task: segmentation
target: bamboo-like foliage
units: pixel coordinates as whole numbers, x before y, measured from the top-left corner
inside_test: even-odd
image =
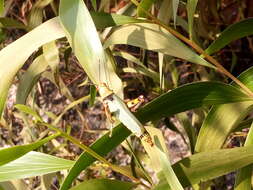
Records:
[[[27,23],[23,24],[13,18],[0,17],[0,35],[8,28],[22,29],[28,33],[0,50],[0,125],[10,129],[11,125],[9,121],[10,107],[6,108],[8,92],[13,83],[18,85],[14,114],[22,119],[26,128],[43,133],[32,136],[30,143],[0,149],[0,189],[26,189],[27,185],[22,183],[16,184],[14,180],[43,175],[42,188],[51,186],[46,180],[48,174],[68,169],[61,181],[60,190],[97,189],[165,189],[182,190],[186,187],[202,188],[200,184],[208,181],[236,170],[235,190],[251,189],[251,181],[253,157],[251,112],[253,108],[253,66],[236,77],[226,70],[214,55],[233,41],[247,36],[250,45],[249,36],[253,34],[251,17],[230,25],[219,34],[213,32],[204,31],[202,2],[195,0],[189,0],[185,3],[177,0],[161,1],[143,0],[139,3],[134,0],[116,7],[114,11],[125,15],[106,13],[113,7],[109,0],[91,1],[92,8],[82,0],[60,0],[59,5],[54,0],[40,0],[35,3],[28,15]],[[114,125],[112,132],[103,133],[91,146],[84,145],[69,132],[61,129],[59,124],[70,109],[76,109],[82,121],[86,120],[79,104],[88,100],[91,108],[96,101],[101,101],[109,121]],[[41,77],[49,79],[70,102],[57,116],[38,107],[32,96]],[[63,63],[62,54],[66,67],[71,50],[88,78],[80,86],[92,84],[90,94],[76,100],[59,74],[60,65]],[[191,154],[172,165],[164,136],[157,123],[175,115],[184,129],[170,128],[181,134]],[[133,74],[146,87],[149,94],[156,93],[157,97],[153,99],[133,114],[124,102],[125,78],[120,78],[123,73]],[[103,163],[109,168],[128,177],[132,181],[126,182],[117,180],[101,179],[86,180],[80,184],[76,178],[96,161]],[[131,167],[122,167],[108,161],[106,155],[122,143],[133,159]],[[49,155],[55,151],[68,151],[64,148],[68,141],[79,147],[84,152],[73,161]],[[226,147],[232,133],[250,126],[244,147],[230,148]],[[142,56],[138,57],[122,50],[116,51],[118,45],[134,46],[139,48]],[[56,143],[60,135],[64,140],[62,147],[54,149],[48,154],[35,152]],[[192,82],[182,85],[182,70],[189,70],[193,73]],[[12,1],[0,1],[0,15],[5,16],[10,8]],[[135,146],[140,139],[148,157],[142,160]],[[44,22],[48,6],[56,17]],[[21,69],[30,56],[32,60],[27,70],[22,74]],[[233,80],[229,84],[218,76],[218,71]],[[144,166],[151,168],[158,181],[156,184]],[[157,62],[147,57],[149,51],[158,55]],[[127,65],[117,63],[116,56],[127,60]],[[216,14],[215,7],[217,3],[209,2],[212,14]],[[182,69],[184,62],[189,62],[191,66]],[[216,40],[210,40],[212,33],[217,35]],[[236,53],[233,52],[233,63],[236,63]],[[128,138],[131,134],[135,135],[134,140]],[[182,10],[188,18],[182,17]],[[96,11],[91,12],[87,7]],[[96,90],[100,93],[96,97]],[[166,9],[171,9],[167,14]],[[219,20],[217,14],[215,19]],[[207,41],[210,45],[206,47]]]

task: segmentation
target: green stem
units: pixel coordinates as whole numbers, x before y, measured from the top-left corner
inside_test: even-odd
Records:
[[[42,125],[48,127],[48,128],[57,132],[61,134],[60,135],[64,137],[74,144],[75,144],[85,151],[89,153],[92,156],[98,160],[108,165],[111,169],[124,175],[136,182],[139,183],[140,183],[140,180],[134,177],[128,173],[128,171],[122,168],[112,164],[109,162],[104,158],[98,154],[90,148],[81,143],[76,139],[59,129],[52,125],[42,122],[39,123],[39,125]]]

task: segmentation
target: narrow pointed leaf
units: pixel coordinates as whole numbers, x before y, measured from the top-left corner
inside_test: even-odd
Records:
[[[152,119],[158,119],[164,116],[172,115],[178,113],[191,109],[200,107],[204,105],[211,105],[224,104],[234,102],[247,101],[252,101],[252,99],[238,89],[230,85],[214,82],[198,82],[196,83],[188,84],[177,88],[173,90],[168,93],[162,95],[149,103],[142,108],[138,110],[137,116],[140,116],[142,118],[150,118],[149,111],[154,109],[158,111],[152,112]],[[163,107],[163,109],[160,108]]]
[[[54,74],[54,72],[55,72],[58,65],[60,61],[58,48],[55,41],[53,41],[48,43],[44,45],[43,46],[43,55],[46,61],[51,68]]]
[[[25,104],[26,102],[26,100],[30,92],[34,86],[37,82],[40,76],[40,74],[46,70],[48,66],[48,64],[45,59],[43,55],[41,55],[37,57],[29,67],[27,71],[21,76],[18,86],[16,99],[16,103],[19,104]]]
[[[20,157],[33,150],[38,148],[49,141],[59,136],[59,134],[55,134],[48,137],[33,143],[25,145],[21,145],[15,146],[8,148],[0,149],[0,166],[1,166],[10,162],[14,160],[19,158]]]
[[[42,24],[30,32],[20,38],[0,51],[0,68],[1,66],[0,75],[0,117],[3,111],[8,91],[12,80],[18,71],[23,65],[30,55],[40,47],[45,44],[54,40],[64,37],[65,33],[62,28],[59,22],[59,18],[56,17]],[[112,15],[104,13],[92,13],[93,17],[97,24],[98,29],[102,29],[111,26],[119,25],[128,23],[145,22],[140,20],[125,16],[113,14]],[[13,63],[11,67],[5,63],[9,63]],[[6,20],[0,19],[0,22],[4,22]],[[9,23],[8,19],[5,23]],[[19,28],[23,28],[23,25],[19,27]],[[15,55],[15,59],[13,59],[13,55]],[[5,26],[10,28],[12,26]]]
[[[13,78],[17,72],[22,66],[31,54],[44,44],[59,38],[64,37],[64,32],[61,27],[59,23],[57,17],[44,23],[35,29],[20,38],[0,51],[0,93],[0,115],[2,115],[3,110],[5,103],[7,94]],[[5,63],[12,63],[11,67]],[[13,59],[13,55],[15,55],[15,59]]]
[[[61,23],[64,29],[69,42],[74,52],[80,63],[89,77],[95,84],[100,84],[99,73],[100,68],[98,68],[100,62],[105,64],[106,59],[103,48],[100,41],[97,31],[88,10],[83,1],[79,0],[71,0],[73,1],[65,0],[60,0],[60,7],[59,12]]]
[[[1,17],[4,11],[4,0],[0,0],[0,15]]]
[[[172,168],[170,161],[168,152],[166,144],[162,133],[161,130],[157,129],[153,127],[148,127],[146,128],[152,138],[154,143],[154,147],[151,147],[146,143],[143,144],[149,156],[151,161],[151,165],[154,171],[157,173],[161,172],[164,175],[168,185],[174,190],[183,190],[183,188],[180,183]]]
[[[16,104],[15,107],[16,108],[22,112],[24,112],[24,113],[32,115],[37,121],[42,122],[43,122],[42,118],[39,116],[37,112],[30,107],[25,105],[20,104]]]
[[[96,25],[97,29],[103,29],[107,27],[117,26],[126,24],[137,23],[142,23],[147,21],[141,19],[137,19],[133,17],[116,14],[110,14],[102,12],[91,12],[91,16],[94,21],[95,25]]]
[[[166,24],[169,24],[171,16],[173,15],[172,2],[172,0],[165,0],[167,1],[162,1],[161,4],[158,14],[158,19],[162,21]]]
[[[145,12],[144,13],[143,8],[145,11],[149,11],[149,10],[154,2],[156,1],[154,0],[142,0],[139,4],[139,6],[137,8],[137,15],[140,17],[145,17],[147,16]]]
[[[252,163],[253,161],[253,146],[248,147],[242,147],[238,148],[228,149],[217,150],[199,153],[195,154],[180,161],[173,165],[173,168],[177,176],[181,183],[185,187],[191,185],[196,184],[202,181],[206,181],[220,176],[236,170]]]
[[[97,85],[101,85],[102,83],[106,84],[110,83],[107,80],[114,81],[110,87],[116,93],[122,90],[121,89],[120,80],[116,74],[113,69],[110,68],[110,63],[106,62],[109,60],[104,51],[94,24],[89,12],[82,0],[71,0],[73,1],[65,0],[61,0],[60,7],[60,18],[62,25],[64,28],[69,42],[75,54],[83,68],[93,83]]]
[[[74,162],[72,161],[63,159],[46,154],[42,153],[36,152],[31,151],[25,155],[9,163],[2,166],[0,166],[0,181],[9,181],[9,180],[25,178],[31,177],[38,176],[59,171],[63,170],[68,169],[72,166]]]
[[[246,116],[253,108],[253,101],[247,102],[241,102],[230,104],[225,105],[215,106],[210,110],[201,127],[197,140],[196,144],[195,151],[199,152],[212,150],[221,148],[227,137],[237,126]],[[253,85],[252,81],[253,75],[253,66],[251,68],[242,73],[238,78],[241,82],[245,84],[249,89],[253,90]],[[237,85],[233,84],[236,88],[240,89]]]
[[[223,31],[215,41],[205,50],[206,52],[207,53],[211,55],[212,54],[218,51],[222,48],[229,44],[229,43],[233,41],[253,34],[253,18],[250,18],[243,20],[232,25],[231,25]]]
[[[193,26],[194,22],[194,16],[196,9],[198,1],[199,0],[187,0],[187,8],[188,22],[189,32],[190,38],[192,41],[194,30],[193,32],[194,26],[193,28],[194,24]]]
[[[173,13],[174,27],[176,27],[176,25],[177,13],[179,4],[179,0],[174,0],[172,1]]]
[[[185,45],[179,40],[171,34],[158,26],[159,25],[147,23],[143,23],[141,24],[131,24],[124,26],[118,27],[109,37],[104,43],[104,47],[106,48],[112,45],[119,44],[126,44],[135,46],[146,49],[180,58],[184,59],[188,61],[209,67],[216,68],[198,55]]]

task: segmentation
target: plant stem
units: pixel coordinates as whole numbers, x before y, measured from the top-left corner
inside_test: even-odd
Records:
[[[39,125],[42,125],[47,127],[59,133],[60,133],[60,135],[64,137],[70,141],[74,144],[78,145],[80,148],[87,152],[92,156],[98,160],[108,165],[111,169],[124,175],[131,179],[137,183],[140,183],[140,180],[131,175],[130,175],[128,171],[122,168],[112,164],[109,162],[104,158],[98,154],[90,148],[81,143],[76,139],[59,129],[54,126],[47,123],[41,122],[40,121]]]
[[[200,47],[194,42],[184,36],[178,32],[174,30],[165,24],[150,13],[140,6],[139,5],[139,3],[135,0],[131,0],[133,3],[134,4],[142,9],[145,13],[146,14],[152,19],[153,23],[155,23],[159,25],[165,29],[173,35],[179,39],[180,39],[190,46],[194,49],[200,54],[201,54],[210,62],[217,67],[218,71],[219,71],[224,74],[228,77],[230,78],[242,88],[249,96],[253,97],[253,92],[239,80],[228,71],[215,59],[211,56],[209,55]]]

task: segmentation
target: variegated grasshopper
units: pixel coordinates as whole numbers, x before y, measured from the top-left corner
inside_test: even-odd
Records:
[[[100,84],[102,85],[97,86],[100,96],[101,94],[102,101],[106,110],[106,114],[111,122],[115,121],[111,118],[111,114],[112,112],[115,116],[117,118],[133,133],[142,140],[153,146],[153,142],[151,137],[148,133],[144,127],[138,120],[129,110],[125,103],[111,90],[108,87],[105,83]]]

